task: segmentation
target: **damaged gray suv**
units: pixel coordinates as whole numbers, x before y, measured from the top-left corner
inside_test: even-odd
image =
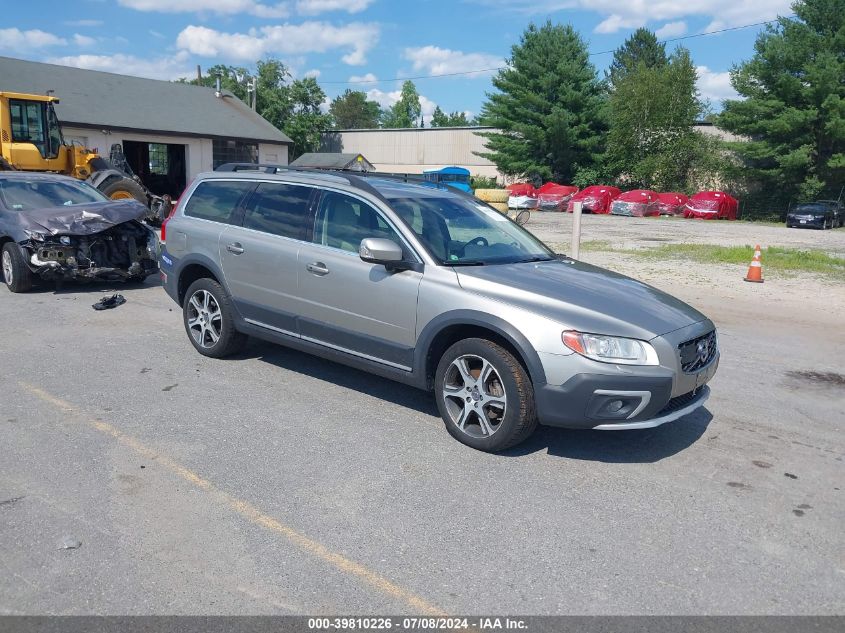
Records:
[[[228,165],[196,178],[166,225],[160,264],[165,291],[181,306],[187,337],[199,353],[216,358],[234,354],[250,335],[291,347],[433,392],[447,431],[460,441],[479,450],[499,451],[525,440],[539,424],[569,428],[613,430],[650,428],[679,418],[704,405],[720,357],[714,324],[696,309],[642,282],[558,255],[492,207],[452,188],[371,174],[298,170],[272,166]]]

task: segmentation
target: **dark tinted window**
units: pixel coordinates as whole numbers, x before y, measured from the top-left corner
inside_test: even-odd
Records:
[[[308,213],[309,201],[312,191],[311,187],[283,184],[261,183],[250,199],[245,210],[243,226],[247,228],[285,237],[297,239],[304,239],[305,219]]]
[[[186,216],[194,217],[224,223],[230,223],[234,211],[246,193],[252,189],[254,183],[247,181],[232,181],[212,180],[200,183],[186,204],[184,212]]]

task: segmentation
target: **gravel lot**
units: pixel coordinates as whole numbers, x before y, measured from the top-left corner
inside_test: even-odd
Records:
[[[582,218],[582,241],[606,241],[614,249],[646,248],[665,243],[694,243],[739,246],[760,244],[763,248],[775,246],[803,249],[818,249],[839,257],[845,257],[845,227],[826,231],[806,229],[788,229],[783,225],[744,222],[692,220],[671,217],[643,218],[585,214]],[[526,227],[546,242],[565,244],[564,252],[569,250],[572,222],[572,213],[533,212]]]
[[[176,307],[155,284],[122,288],[129,303],[112,311],[96,312],[89,306],[112,288],[101,286],[13,295],[0,289],[0,318],[7,325],[0,341],[0,438],[0,614],[492,613],[529,614],[842,614],[845,610],[843,432],[845,425],[845,291],[841,284],[815,279],[770,279],[761,286],[740,281],[746,271],[724,266],[682,266],[610,253],[587,252],[584,259],[640,277],[698,306],[718,324],[724,357],[707,408],[662,428],[621,433],[576,432],[542,428],[528,443],[499,456],[474,452],[449,438],[428,394],[281,348],[255,342],[235,360],[217,361],[198,356],[188,342]],[[845,231],[810,232],[749,225],[587,216],[584,238],[642,245],[644,238],[817,246],[845,254]],[[528,227],[552,242],[568,243],[568,216],[535,214]]]

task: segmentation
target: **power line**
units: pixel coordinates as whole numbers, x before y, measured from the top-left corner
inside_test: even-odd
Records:
[[[428,79],[468,75],[505,70],[507,66],[496,67],[456,72],[384,79],[345,81],[321,81],[320,84],[347,85],[370,84],[386,83],[403,81]],[[694,34],[661,40],[657,43],[668,43],[745,29],[775,23],[778,19],[771,20]],[[613,53],[616,49],[605,50],[589,53],[589,57]]]

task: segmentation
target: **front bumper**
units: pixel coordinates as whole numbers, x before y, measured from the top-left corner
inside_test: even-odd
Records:
[[[648,420],[625,422],[606,423],[596,426],[593,430],[629,430],[651,428],[676,420],[691,413],[702,406],[709,399],[710,391],[709,386],[704,386],[694,393],[672,399],[655,417]]]

